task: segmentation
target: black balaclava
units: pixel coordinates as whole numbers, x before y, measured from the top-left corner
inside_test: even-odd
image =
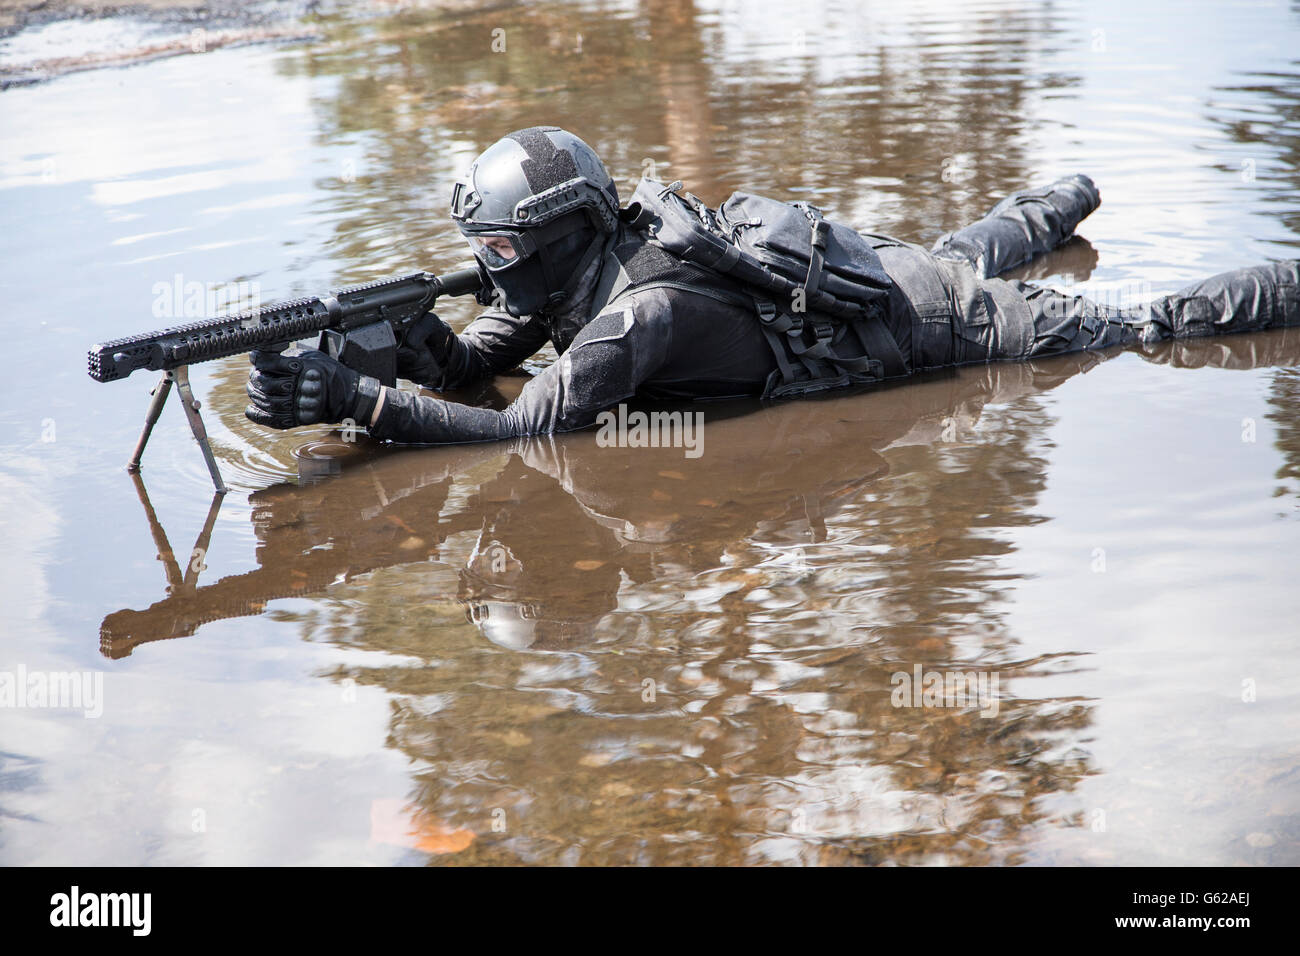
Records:
[[[538,247],[536,252],[510,268],[488,272],[492,283],[502,294],[506,311],[515,316],[532,315],[563,304],[576,290],[572,287],[589,260],[598,236],[596,229],[589,224],[548,243],[538,235],[546,232],[547,227],[533,231]],[[578,211],[572,215],[585,216],[584,212]]]

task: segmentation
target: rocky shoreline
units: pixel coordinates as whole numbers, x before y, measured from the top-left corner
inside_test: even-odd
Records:
[[[0,0],[0,38],[8,37],[22,30],[64,20],[89,20],[122,17],[136,17],[154,22],[212,29],[226,29],[264,27],[315,12],[322,6],[320,0],[208,0],[198,3],[181,0],[78,0],[71,2],[56,0]]]
[[[278,43],[319,39],[322,34],[305,19],[321,9],[321,0],[219,0],[197,4],[183,0],[134,0],[124,3],[102,0],[67,3],[32,0],[0,0],[0,89],[37,83],[72,72],[133,64],[170,56],[200,54],[227,47],[264,43]]]

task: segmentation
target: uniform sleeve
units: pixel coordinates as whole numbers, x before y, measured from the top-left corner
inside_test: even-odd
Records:
[[[513,369],[544,346],[550,337],[544,322],[532,317],[517,318],[502,311],[493,310],[480,315],[459,335],[452,337],[444,363],[444,373],[441,381],[428,384],[437,389],[460,388],[486,377]]]
[[[654,307],[653,302],[635,303],[630,296],[625,302],[596,316],[575,338],[568,350],[554,363],[527,383],[516,400],[505,410],[478,408],[388,389],[377,422],[369,429],[373,437],[406,443],[449,443],[483,441],[575,430],[593,425],[601,411],[634,395],[640,386],[665,364],[671,344],[671,314],[666,308]]]

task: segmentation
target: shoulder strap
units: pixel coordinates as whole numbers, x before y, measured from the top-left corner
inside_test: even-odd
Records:
[[[751,297],[741,292],[728,289],[726,280],[708,271],[689,263],[681,264],[687,273],[696,273],[699,282],[690,282],[691,275],[671,274],[682,270],[670,270],[660,274],[632,275],[615,250],[620,247],[614,246],[607,254],[593,299],[593,307],[597,312],[633,292],[659,288],[670,288],[701,295],[744,308],[751,308]],[[666,257],[672,253],[664,250]],[[647,239],[648,244],[655,241]]]

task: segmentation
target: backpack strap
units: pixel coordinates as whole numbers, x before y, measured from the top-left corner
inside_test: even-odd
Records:
[[[807,322],[797,315],[779,310],[773,302],[755,296],[753,300],[761,328],[777,363],[781,379],[780,383],[770,380],[763,397],[770,397],[775,390],[785,394],[823,389],[848,384],[847,371],[879,377],[879,362],[873,370],[866,360],[844,362],[831,354],[830,347],[835,331],[835,324],[823,318],[814,318]],[[813,342],[804,345],[804,329],[813,330]],[[798,364],[790,362],[791,354]]]
[[[823,269],[829,229],[820,210],[805,202],[796,202],[791,204],[800,209],[809,220],[811,225],[809,268],[804,284],[805,297],[811,298],[818,290]]]
[[[893,335],[885,328],[884,319],[878,310],[872,310],[872,313],[860,320],[849,323],[856,332],[867,354],[881,362],[886,377],[902,376],[908,374],[908,367]]]

